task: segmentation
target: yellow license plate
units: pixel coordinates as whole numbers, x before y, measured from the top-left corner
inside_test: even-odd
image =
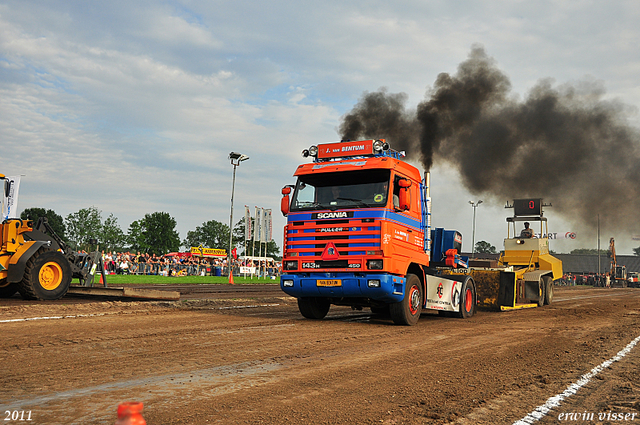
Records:
[[[328,287],[340,287],[341,285],[341,280],[317,280],[317,286]]]

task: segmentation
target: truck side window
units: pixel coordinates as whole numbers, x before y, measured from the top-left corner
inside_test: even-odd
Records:
[[[401,189],[398,183],[401,177],[396,175],[394,178],[393,191],[393,203],[394,209],[399,210],[399,197],[400,189]]]

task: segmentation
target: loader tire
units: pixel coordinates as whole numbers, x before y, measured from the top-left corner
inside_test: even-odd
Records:
[[[462,286],[460,298],[460,303],[458,317],[466,319],[467,318],[471,318],[475,314],[476,308],[476,295],[475,286],[472,279],[469,278],[463,281]]]
[[[324,318],[328,312],[330,308],[330,302],[324,298],[314,297],[305,297],[301,298],[298,298],[298,305],[300,313],[307,319],[320,320]]]
[[[544,305],[550,305],[553,300],[553,292],[554,288],[553,287],[554,284],[552,278],[549,276],[543,276],[542,278],[544,282],[545,291],[544,298]]]
[[[72,277],[71,268],[69,262],[60,252],[43,249],[39,249],[27,262],[23,278],[19,285],[18,290],[24,299],[53,300],[62,298],[68,292]]]
[[[13,296],[17,291],[18,293],[18,284],[14,283],[10,283],[10,284],[6,286],[0,287],[0,298],[9,298]]]
[[[395,324],[409,326],[415,325],[418,321],[422,310],[423,298],[423,293],[422,284],[418,276],[411,274],[407,274],[405,285],[405,294],[403,299],[401,302],[390,304],[389,308],[391,317]]]

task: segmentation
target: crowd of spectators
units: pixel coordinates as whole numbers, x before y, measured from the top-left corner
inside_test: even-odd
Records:
[[[212,257],[184,256],[172,254],[161,256],[155,254],[123,252],[119,253],[102,251],[102,256],[106,272],[110,274],[129,274],[175,276],[217,276],[228,275],[227,258]],[[240,275],[242,271],[241,267],[255,267],[255,274],[261,276],[278,276],[280,267],[274,262],[260,262],[249,259],[233,260],[233,275]]]

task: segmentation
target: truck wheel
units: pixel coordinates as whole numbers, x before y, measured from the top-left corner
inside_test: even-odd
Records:
[[[422,294],[422,284],[418,276],[412,274],[408,274],[406,279],[405,288],[405,294],[404,298],[401,302],[390,304],[389,308],[391,317],[394,323],[398,325],[414,325],[418,322],[421,313],[423,297]]]
[[[469,278],[462,282],[462,287],[460,299],[460,311],[458,316],[462,318],[468,318],[472,317],[475,313],[476,307],[476,298],[475,287],[472,279]]]
[[[298,298],[298,305],[300,313],[306,318],[310,319],[319,320],[323,319],[327,314],[330,308],[330,302],[324,298],[312,297],[306,297],[304,298]]]
[[[544,300],[544,305],[550,305],[553,300],[553,281],[551,277],[549,276],[543,276],[542,278],[544,282],[545,293]]]
[[[62,298],[68,292],[72,277],[70,264],[66,258],[58,251],[50,251],[41,249],[34,254],[27,262],[25,269],[25,273],[18,289],[24,299],[54,300]]]
[[[544,277],[540,277],[539,282],[539,298],[537,303],[539,307],[543,306],[545,303],[546,291],[545,282],[543,278]]]
[[[8,285],[3,287],[0,287],[0,298],[9,298],[13,296],[17,291],[18,293],[18,286],[16,283],[12,283]]]

